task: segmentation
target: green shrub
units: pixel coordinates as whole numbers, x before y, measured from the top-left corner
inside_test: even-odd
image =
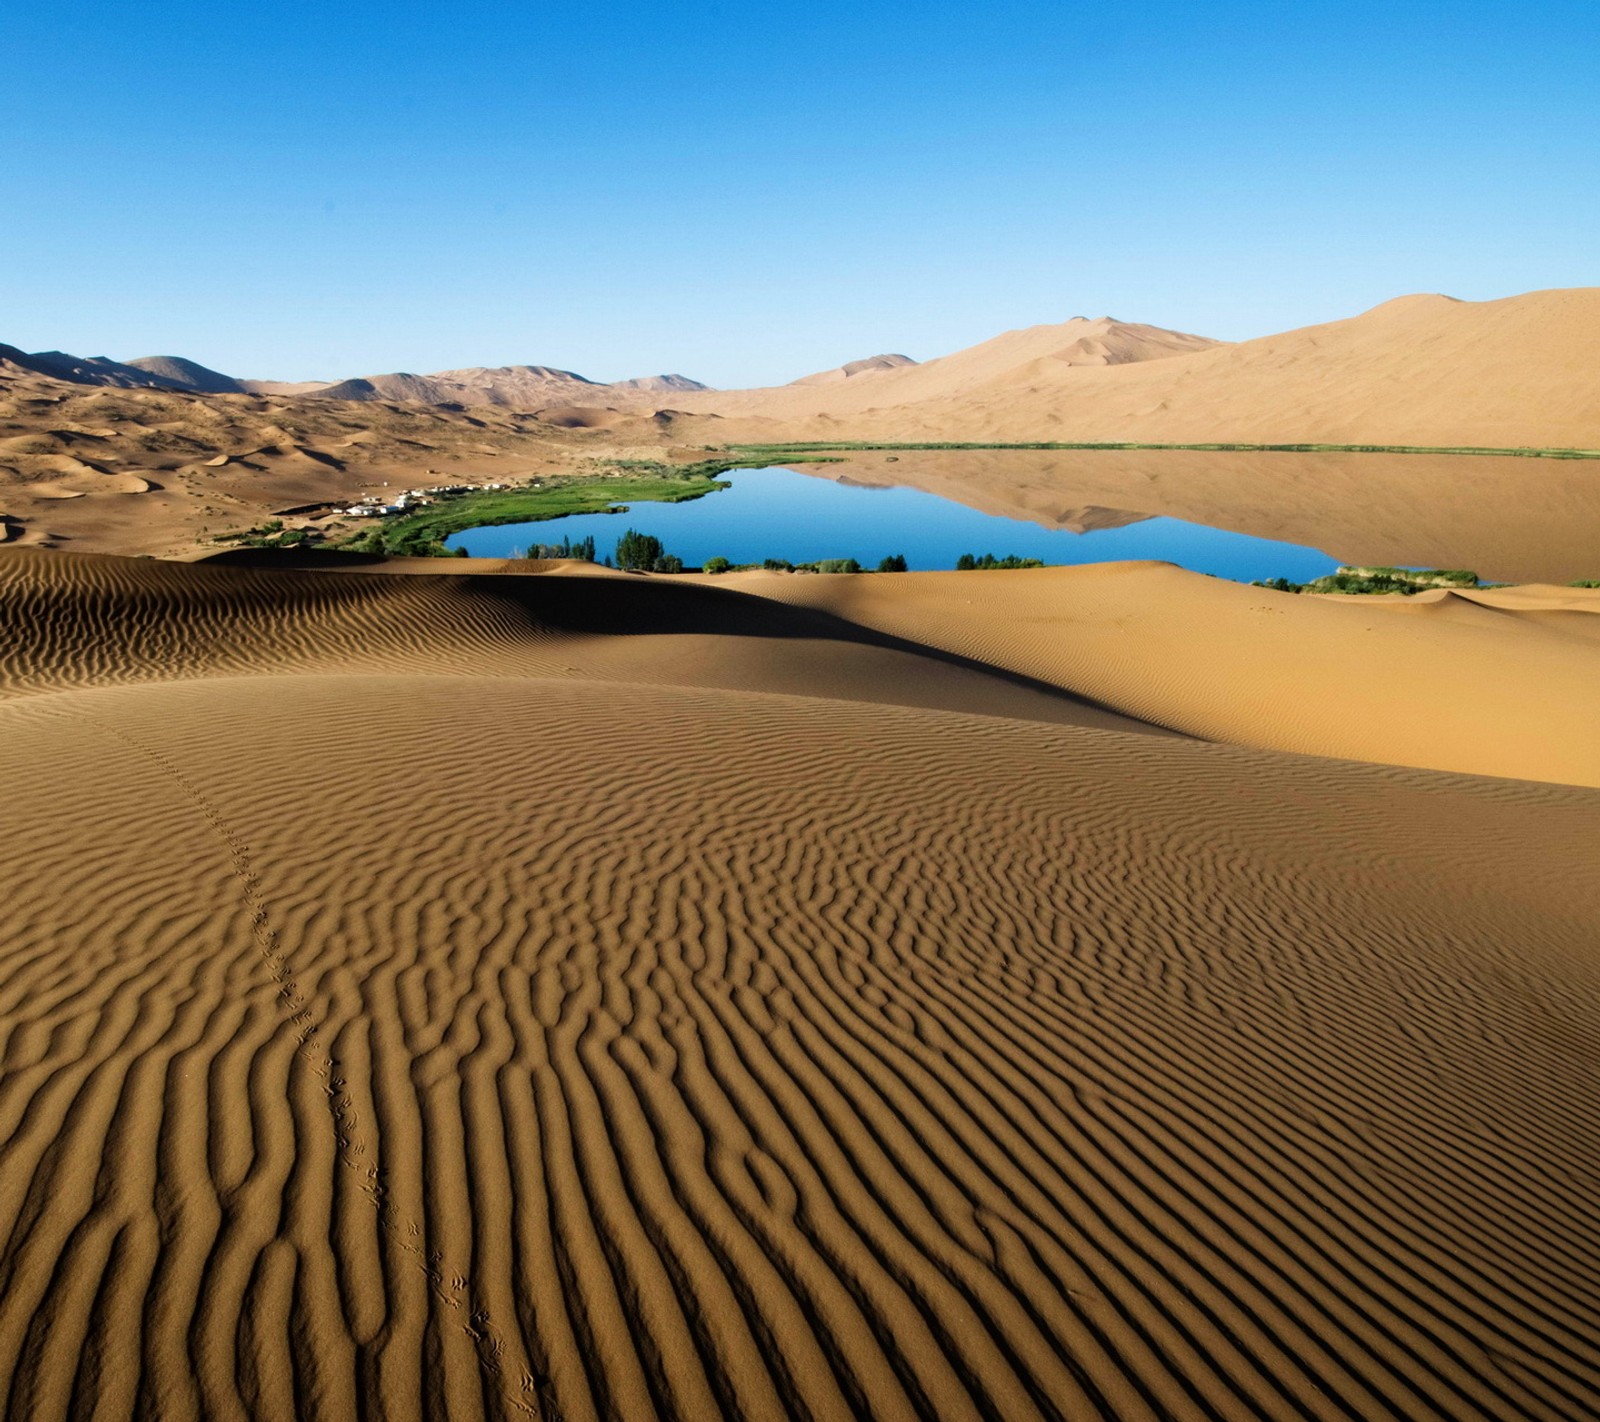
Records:
[[[1038,568],[1044,566],[1043,561],[1035,558],[1026,558],[1019,555],[1006,555],[1000,558],[990,552],[980,556],[969,554],[962,554],[956,564],[956,570],[961,571],[980,570]]]
[[[652,535],[643,534],[629,528],[618,541],[615,554],[616,566],[624,570],[637,571],[652,570],[663,556],[664,551],[661,541]]]
[[[719,555],[706,560],[703,566],[703,571],[708,574],[717,575],[727,572],[731,566],[729,560],[725,557]]]
[[[906,557],[903,553],[887,556],[880,561],[877,571],[881,573],[898,572],[904,572],[908,570]]]
[[[530,560],[573,560],[593,563],[596,559],[595,540],[592,535],[576,542],[565,536],[560,544],[536,543],[530,546],[525,555]]]

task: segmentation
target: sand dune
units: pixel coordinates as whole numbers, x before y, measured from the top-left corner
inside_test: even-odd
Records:
[[[789,383],[795,386],[812,386],[838,383],[852,378],[915,366],[917,362],[902,354],[882,354],[848,362],[843,365],[802,377]]]
[[[1170,565],[1126,563],[1012,572],[796,577],[758,573],[729,575],[742,590],[835,614],[855,623],[964,655],[1072,691],[1110,709],[1204,739],[1286,751],[1600,787],[1600,738],[1595,729],[1596,640],[1600,640],[1600,588],[1535,587],[1428,592],[1411,597],[1301,597],[1188,573]]]
[[[715,392],[715,397],[693,402],[688,408],[757,415],[770,419],[802,419],[820,414],[835,420],[902,406],[948,402],[996,384],[1013,385],[1033,377],[1037,372],[1158,361],[1188,352],[1208,350],[1218,343],[1206,338],[1113,319],[1075,317],[1067,322],[1008,332],[983,343],[921,364],[902,356],[878,356],[814,375],[775,389],[740,392]]]
[[[1535,292],[1498,301],[1464,302],[1441,296],[1413,296],[1387,303],[1358,317],[1224,346],[1147,327],[1120,327],[1121,336],[1087,341],[1073,359],[1064,326],[1018,332],[911,369],[818,386],[685,397],[684,408],[742,420],[726,438],[1223,441],[1600,447],[1600,410],[1593,398],[1594,371],[1600,367],[1600,288]],[[1134,337],[1145,359],[1113,359],[1119,344]]]
[[[1063,579],[944,574],[948,586],[989,601],[987,622],[950,620],[944,651],[837,614],[716,587],[617,576],[309,573],[17,552],[0,555],[5,840],[13,855],[0,969],[0,1378],[17,1416],[307,1417],[1570,1418],[1600,1411],[1599,1045],[1595,791],[1323,760],[1148,734],[1052,686],[1049,655],[1009,668]],[[887,578],[929,634],[938,582]]]
[[[183,357],[167,356],[152,356],[130,360],[127,364],[157,377],[173,386],[204,393],[245,393],[245,388],[238,380]]]
[[[665,393],[691,391],[703,391],[711,388],[703,383],[680,374],[661,374],[631,378],[611,383],[611,389],[649,393]]]

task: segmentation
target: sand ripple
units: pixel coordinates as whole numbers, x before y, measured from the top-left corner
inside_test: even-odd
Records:
[[[0,717],[5,839],[15,863],[0,915],[0,1382],[15,1417],[1080,1418],[1574,1418],[1600,1412],[1600,975],[1595,792],[1302,758],[947,707],[581,674],[587,638],[573,610],[540,623],[443,580],[331,593],[316,578],[265,603],[230,622],[202,575],[192,583],[108,561],[100,576],[139,637],[113,637],[104,600],[78,587],[79,640],[14,674]],[[418,650],[448,624],[462,634],[428,671]],[[362,617],[383,596],[393,644]],[[756,646],[781,681],[785,640]]]

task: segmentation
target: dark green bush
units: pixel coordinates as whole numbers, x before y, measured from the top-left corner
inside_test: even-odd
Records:
[[[1017,555],[1006,555],[1000,558],[990,552],[980,556],[965,553],[957,560],[956,567],[957,571],[1036,568],[1044,566],[1043,561],[1035,558],[1027,558]]]
[[[640,533],[630,528],[618,540],[615,554],[616,566],[624,570],[645,571],[652,570],[663,556],[664,551],[661,541],[654,536]]]

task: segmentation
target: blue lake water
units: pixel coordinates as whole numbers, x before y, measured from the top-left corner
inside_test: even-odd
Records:
[[[446,542],[478,557],[515,557],[532,544],[593,537],[602,560],[628,527],[656,537],[690,568],[720,554],[736,564],[780,558],[796,564],[834,558],[854,558],[870,569],[886,556],[903,553],[912,570],[951,569],[962,554],[1020,555],[1058,566],[1135,559],[1167,560],[1192,570],[1241,581],[1281,576],[1304,582],[1334,571],[1338,561],[1317,550],[1160,516],[1083,533],[985,513],[917,489],[865,487],[777,468],[731,471],[729,489],[680,504],[636,503],[624,514],[579,514],[540,522],[484,527],[452,535]]]

